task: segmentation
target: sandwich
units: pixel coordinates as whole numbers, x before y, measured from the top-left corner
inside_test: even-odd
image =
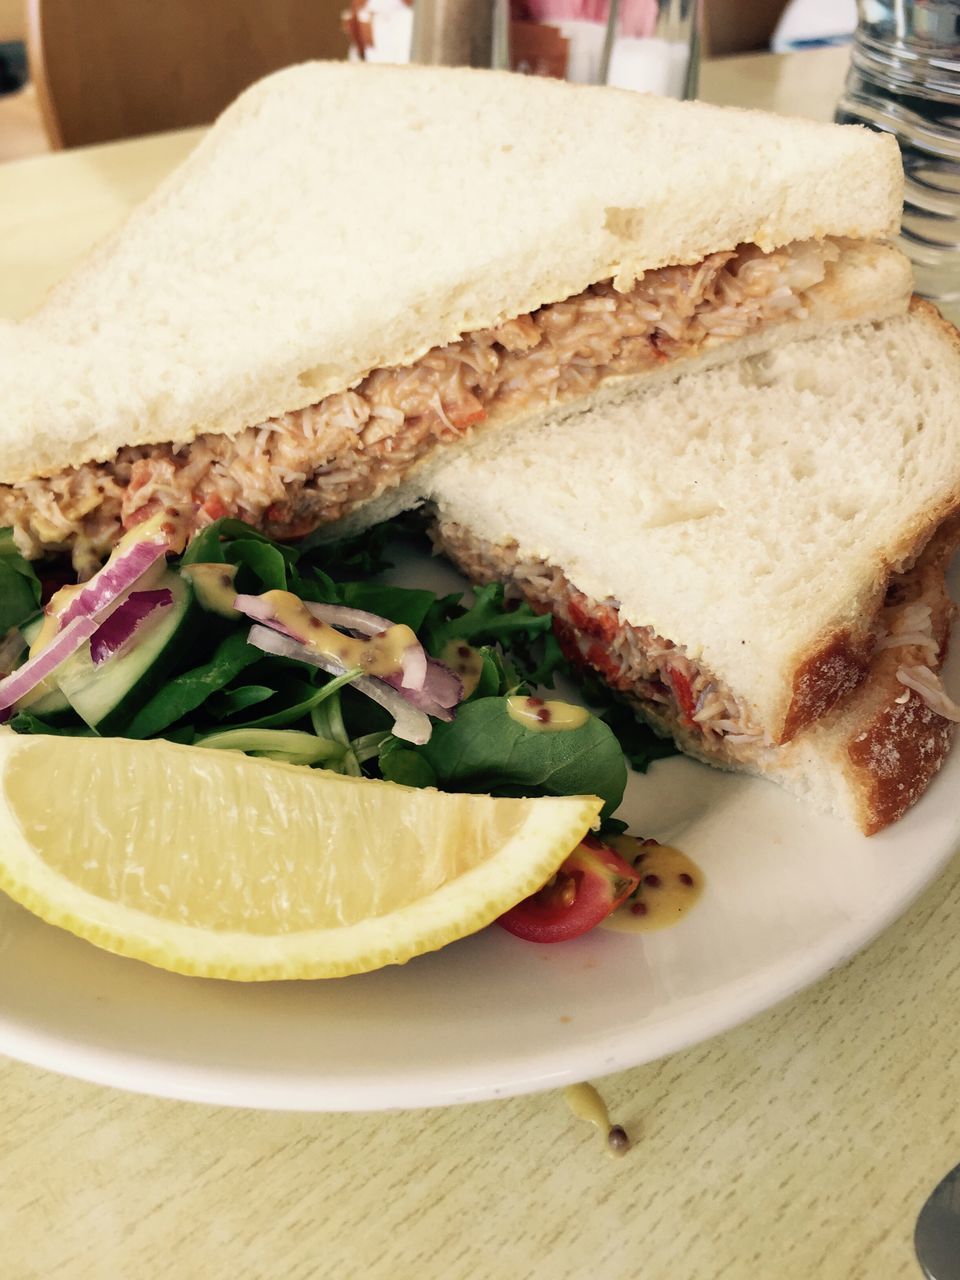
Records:
[[[276,538],[294,538],[335,522],[369,523],[409,506],[420,486],[416,474],[439,449],[562,406],[611,401],[690,369],[705,368],[857,322],[903,313],[911,286],[908,265],[889,241],[899,222],[903,177],[894,140],[866,131],[520,76],[459,69],[307,63],[267,77],[230,107],[183,165],[28,318],[0,326],[0,518],[27,557],[70,552],[79,575],[88,576],[125,530],[164,509],[188,534],[223,515],[237,516]]]
[[[770,777],[823,810],[847,817],[869,835],[898,819],[928,786],[947,754],[960,712],[939,681],[953,611],[943,577],[960,535],[960,337],[928,304],[915,300],[908,314],[779,347],[586,411],[571,410],[547,422],[512,427],[444,459],[429,480],[437,543],[475,583],[500,580],[510,594],[553,614],[555,631],[571,661],[603,678],[656,730],[699,761]]]

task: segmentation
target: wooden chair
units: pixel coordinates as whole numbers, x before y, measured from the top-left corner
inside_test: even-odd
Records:
[[[341,58],[348,46],[340,27],[341,0],[27,0],[29,62],[47,132],[54,147],[70,147],[208,123],[251,82],[285,65],[313,58]]]
[[[703,0],[704,37],[704,53],[711,58],[767,49],[777,23],[786,4],[786,0]]]

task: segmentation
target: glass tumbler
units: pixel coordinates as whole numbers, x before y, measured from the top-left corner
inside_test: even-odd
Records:
[[[845,88],[835,114],[840,123],[860,123],[893,134],[901,147],[906,183],[901,245],[913,262],[917,292],[935,301],[953,321],[960,319],[960,0],[858,0],[858,21]]]
[[[414,0],[356,0],[344,18],[353,43],[352,56],[374,61],[415,61],[423,64],[481,66],[566,79],[581,83],[607,84],[681,98],[695,96],[700,46],[700,0]]]

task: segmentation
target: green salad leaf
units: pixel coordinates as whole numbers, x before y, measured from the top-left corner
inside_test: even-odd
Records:
[[[429,743],[418,747],[393,736],[391,715],[351,686],[359,669],[335,678],[312,666],[266,653],[248,643],[249,620],[203,613],[174,669],[132,706],[118,732],[132,738],[162,737],[212,748],[236,750],[353,775],[377,776],[403,785],[500,794],[594,794],[602,797],[605,830],[621,800],[627,776],[625,756],[639,770],[674,748],[656,739],[596,677],[585,679],[587,702],[596,710],[578,729],[544,733],[510,717],[506,698],[551,686],[558,675],[573,676],[554,633],[551,616],[506,598],[501,584],[487,584],[469,596],[393,586],[377,577],[387,567],[391,535],[411,535],[408,522],[394,522],[334,543],[321,532],[293,545],[277,543],[240,521],[225,517],[196,534],[181,559],[181,564],[222,563],[237,566],[237,589],[253,594],[288,589],[303,599],[350,606],[409,626],[436,658],[453,642],[477,649],[482,665],[478,686],[449,722],[435,722]],[[0,634],[37,614],[41,585],[31,565],[19,555],[10,530],[0,531]],[[70,711],[51,720],[24,709],[9,722],[17,733],[94,734]]]
[[[442,789],[500,794],[595,794],[604,800],[603,816],[610,816],[620,804],[627,779],[627,769],[621,749],[611,729],[592,714],[580,728],[549,733],[525,725],[510,716],[505,697],[492,697],[462,704],[452,722],[435,725],[430,741],[416,751],[430,764]]]
[[[172,678],[141,708],[127,727],[123,736],[138,739],[164,735],[165,730],[202,706],[211,695],[225,689],[236,675],[263,658],[262,652],[246,642],[246,628],[227,635],[219,645],[213,657],[207,662]]]
[[[1,529],[0,534],[0,635],[24,622],[39,609],[41,596],[40,582],[31,564],[22,557],[16,546],[11,529]]]

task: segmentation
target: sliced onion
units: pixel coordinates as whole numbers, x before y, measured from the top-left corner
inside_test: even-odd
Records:
[[[315,617],[329,624],[368,637],[380,634],[394,625],[391,620],[366,611],[343,606],[305,602],[307,608]],[[409,646],[402,655],[402,674],[399,678],[399,683],[392,677],[385,681],[396,688],[414,691],[423,690],[428,673],[429,659],[422,645],[418,642]]]
[[[361,676],[351,682],[352,686],[384,707],[394,718],[393,733],[399,738],[420,746],[430,740],[432,729],[428,715],[412,706],[403,693],[374,678]],[[247,638],[250,644],[268,653],[309,663],[333,675],[342,675],[347,670],[342,664],[325,656],[302,644],[294,638],[263,625],[254,625]]]
[[[375,635],[390,628],[394,624],[387,619],[366,611],[344,606],[325,604],[313,602],[304,602],[307,608],[315,617],[331,625],[354,631],[360,635],[369,636]]]
[[[360,610],[301,601],[314,618],[370,637],[381,634],[394,625],[390,620]],[[423,691],[429,668],[428,656],[420,643],[415,641],[405,649],[401,657],[401,670],[385,679],[394,688],[415,693]],[[250,618],[302,643],[306,643],[302,635],[298,635],[277,618],[275,609],[260,596],[238,595],[234,602],[236,608]]]
[[[172,592],[166,587],[150,591],[133,592],[102,622],[90,640],[90,651],[93,664],[98,665],[116,654],[127,645],[143,622],[157,610],[171,606],[173,602]]]
[[[99,624],[95,617],[75,617],[37,654],[12,673],[0,681],[0,721],[8,719],[13,706],[49,677],[68,658],[73,655],[98,628]]]
[[[453,709],[462,701],[464,692],[463,680],[450,668],[440,661],[431,658],[428,663],[428,670],[423,692],[442,706]]]
[[[458,676],[443,664],[432,658],[427,661],[427,674],[422,688],[418,690],[412,689],[401,683],[401,676],[386,676],[384,682],[403,693],[411,704],[431,716],[447,721],[453,720],[454,709],[463,698],[463,685]]]
[[[432,728],[428,714],[412,705],[407,695],[393,688],[377,678],[362,676],[351,682],[352,686],[382,706],[394,719],[393,732],[396,737],[422,746],[430,740]]]
[[[135,543],[129,549],[108,562],[82,589],[71,601],[59,618],[61,630],[74,619],[81,616],[100,617],[123,595],[127,592],[167,553],[167,542],[150,540]]]
[[[405,691],[419,692],[424,689],[429,667],[428,658],[421,644],[417,643],[409,646],[403,651],[402,658],[401,688]]]
[[[255,624],[247,635],[247,643],[276,656],[293,658],[299,661],[304,661],[330,673],[338,675],[343,674],[344,669],[342,665],[308,648],[299,641],[270,627]]]

